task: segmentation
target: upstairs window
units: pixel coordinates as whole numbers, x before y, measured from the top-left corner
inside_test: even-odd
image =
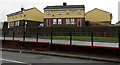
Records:
[[[8,17],[9,20],[11,17]]]
[[[20,14],[20,17],[22,17],[22,14]]]
[[[57,19],[53,19],[53,24],[57,24]]]
[[[62,12],[60,9],[58,12],[59,15],[63,13]]]
[[[78,10],[78,14],[81,14],[81,10]]]
[[[62,19],[58,19],[58,24],[62,24]]]
[[[69,10],[66,10],[66,14],[69,15]]]
[[[50,10],[49,11],[48,9],[47,14],[50,14]]]

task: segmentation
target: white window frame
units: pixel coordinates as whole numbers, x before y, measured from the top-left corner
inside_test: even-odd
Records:
[[[81,14],[81,10],[78,10],[78,14]]]
[[[75,24],[75,19],[71,19],[71,24]]]
[[[66,10],[66,15],[69,15],[70,11],[68,10]]]
[[[59,15],[63,13],[62,12],[61,10],[58,10],[58,13]]]
[[[53,19],[53,24],[57,24],[57,19]]]
[[[62,24],[62,19],[58,19],[58,24]]]
[[[19,21],[16,21],[15,24],[15,26],[19,26]]]
[[[8,28],[10,28],[10,23],[8,23]]]
[[[18,26],[20,25],[20,21],[17,22]]]
[[[15,23],[15,26],[17,26],[17,20]]]
[[[48,10],[47,12],[48,16],[50,14],[50,10]]]
[[[70,19],[66,19],[66,24],[70,24]]]

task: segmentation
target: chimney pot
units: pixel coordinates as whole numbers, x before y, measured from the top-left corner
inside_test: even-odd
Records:
[[[66,6],[68,4],[65,2],[63,2],[63,6]]]

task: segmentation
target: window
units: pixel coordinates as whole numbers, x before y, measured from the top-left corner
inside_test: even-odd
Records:
[[[20,25],[20,21],[17,22],[18,26]]]
[[[15,24],[15,26],[19,26],[19,21],[16,21]]]
[[[7,18],[10,19],[10,17]]]
[[[62,24],[62,19],[58,19],[58,24]]]
[[[17,26],[17,22],[15,22],[15,26]]]
[[[62,14],[62,11],[60,10],[59,9],[58,14]]]
[[[70,24],[70,19],[66,19],[66,24]]]
[[[20,14],[20,17],[22,17],[22,14]]]
[[[71,24],[75,24],[75,19],[71,19]]]
[[[66,14],[68,15],[69,14],[69,10],[66,10]]]
[[[14,22],[10,22],[12,23],[9,23],[9,26],[14,26]]]
[[[8,28],[10,28],[10,23],[8,23]]]
[[[53,24],[57,24],[57,19],[53,19]]]
[[[78,14],[81,14],[81,12],[82,11],[78,10]]]
[[[49,11],[48,9],[47,14],[50,14],[50,10]]]

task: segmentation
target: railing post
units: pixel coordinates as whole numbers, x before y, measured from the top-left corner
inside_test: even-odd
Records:
[[[38,42],[38,30],[36,34],[37,38],[36,36],[36,42]]]
[[[72,45],[72,32],[70,32],[70,45]]]
[[[14,39],[14,30],[13,32],[13,41]]]
[[[91,32],[91,46],[93,46],[93,39],[94,41],[93,36],[93,32]]]
[[[23,41],[25,41],[25,30],[23,33]]]
[[[53,37],[53,32],[51,32],[51,43],[52,45]]]
[[[6,36],[4,31],[4,39],[5,41],[5,36]]]
[[[120,48],[120,33],[119,31],[118,34],[118,42],[119,44],[118,44]]]

